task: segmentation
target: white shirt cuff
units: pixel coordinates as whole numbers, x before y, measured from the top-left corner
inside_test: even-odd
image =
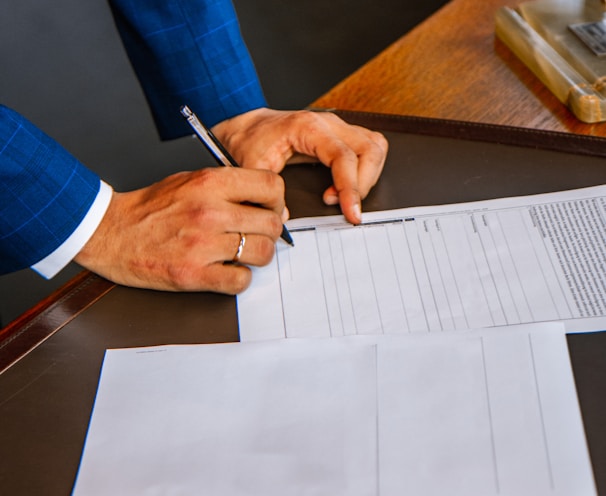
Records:
[[[101,180],[100,189],[91,207],[82,221],[71,235],[56,249],[42,260],[30,267],[48,280],[53,277],[60,271],[70,263],[92,236],[99,225],[106,212],[111,200],[113,191],[112,187]]]

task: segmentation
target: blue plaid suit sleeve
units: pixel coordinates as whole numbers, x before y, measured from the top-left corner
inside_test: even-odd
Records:
[[[235,11],[230,0],[109,0],[117,27],[150,106],[161,137],[167,140],[192,133],[179,113],[181,105],[187,104],[211,126],[225,119],[266,105],[254,67],[242,38]],[[99,191],[101,179],[80,163],[57,143],[21,116],[8,108],[0,106],[0,274],[32,266],[63,244],[86,216]]]
[[[100,189],[100,179],[87,169],[56,142],[14,111],[0,105],[0,275],[31,266],[46,256],[63,243],[82,221]]]
[[[207,125],[211,126],[225,119],[259,107],[267,106],[253,63],[242,39],[236,13],[230,0],[109,0],[117,27],[133,67],[141,84],[149,104],[160,135],[164,140],[191,134],[191,130],[178,111],[185,103],[196,112]]]

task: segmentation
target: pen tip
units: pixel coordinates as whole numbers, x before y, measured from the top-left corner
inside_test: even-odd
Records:
[[[290,233],[286,227],[287,226],[283,226],[283,229],[281,234],[281,238],[289,245],[294,247],[294,242]]]

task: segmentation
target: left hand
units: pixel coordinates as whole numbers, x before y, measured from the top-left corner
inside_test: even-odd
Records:
[[[383,135],[359,126],[351,125],[329,112],[295,111],[282,111],[265,108],[259,108],[220,122],[212,128],[213,132],[243,167],[269,170],[280,172],[287,162],[291,163],[317,160],[331,168],[333,183],[323,194],[323,201],[330,206],[339,203],[346,219],[353,224],[361,223],[361,202],[378,180],[386,159],[388,144]]]

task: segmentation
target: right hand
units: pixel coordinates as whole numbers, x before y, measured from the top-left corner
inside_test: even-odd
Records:
[[[270,262],[275,250],[275,244],[281,233],[283,222],[289,217],[284,201],[284,183],[280,176],[270,171],[241,169],[222,167],[175,174],[153,185],[127,193],[114,193],[109,208],[95,233],[74,260],[84,267],[118,284],[153,289],[179,291],[210,291],[235,294],[247,288],[251,281],[251,271],[246,265],[262,266]],[[240,233],[246,233],[246,243],[238,264],[225,264],[234,258],[240,242]]]

